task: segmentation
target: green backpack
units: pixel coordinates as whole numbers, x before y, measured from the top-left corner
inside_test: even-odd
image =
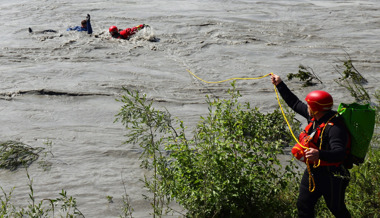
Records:
[[[369,104],[361,105],[357,103],[347,104],[341,103],[338,108],[338,112],[343,118],[345,124],[351,136],[351,148],[348,160],[352,164],[358,165],[361,163],[363,163],[366,155],[374,132],[376,111],[374,109],[370,108]]]

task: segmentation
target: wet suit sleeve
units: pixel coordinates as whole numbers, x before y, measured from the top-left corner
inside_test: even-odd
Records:
[[[304,117],[309,121],[310,119],[310,117],[308,113],[307,105],[301,101],[299,99],[296,95],[295,96],[283,81],[276,86],[281,96],[290,108],[291,108],[297,113]]]
[[[87,32],[88,34],[92,34],[93,32],[90,20],[88,18],[87,23]]]
[[[73,28],[68,28],[67,31],[79,31],[79,32],[83,31],[83,28],[79,26],[77,26]]]
[[[346,153],[346,147],[348,140],[349,135],[348,134],[344,126],[343,126],[339,123],[335,122],[333,126],[332,125],[328,131],[327,137],[329,146],[328,150],[323,149],[319,151],[320,159],[325,161],[334,163],[335,162],[340,162],[344,160]]]

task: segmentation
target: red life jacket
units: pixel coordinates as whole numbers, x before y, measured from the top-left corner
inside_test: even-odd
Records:
[[[309,135],[309,132],[314,122],[314,117],[306,127],[305,130],[301,132],[301,133],[298,140],[301,145],[297,143],[292,149],[291,151],[294,156],[299,160],[305,162],[306,162],[306,159],[304,150],[308,148],[312,148],[320,150],[322,149],[318,146],[318,142],[324,129],[329,125],[333,126],[335,124],[331,122],[326,123],[328,124],[323,123],[320,125]],[[319,166],[337,166],[342,165],[343,161],[339,162],[335,162],[333,163],[321,160],[319,160],[319,162],[320,163],[316,162],[309,161],[309,164],[314,164],[314,166],[318,165]],[[347,152],[349,152],[350,144],[350,138],[347,143],[346,147]]]

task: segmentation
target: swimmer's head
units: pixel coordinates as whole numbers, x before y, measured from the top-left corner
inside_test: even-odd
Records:
[[[88,27],[87,26],[87,21],[86,20],[82,20],[81,22],[81,26],[84,28]]]
[[[112,36],[118,33],[118,28],[116,26],[112,26],[109,28],[109,32]]]

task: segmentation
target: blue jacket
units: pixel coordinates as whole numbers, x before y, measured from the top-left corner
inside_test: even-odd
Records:
[[[84,28],[80,26],[77,26],[72,28],[68,28],[67,31],[77,31],[81,32],[83,31],[87,31],[88,34],[92,34],[93,31],[91,25],[90,20],[87,20],[87,28]]]

